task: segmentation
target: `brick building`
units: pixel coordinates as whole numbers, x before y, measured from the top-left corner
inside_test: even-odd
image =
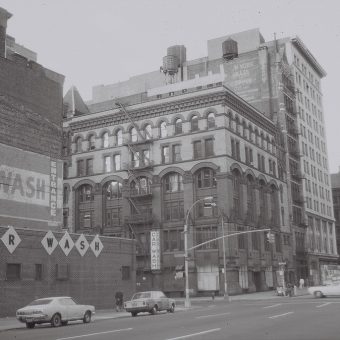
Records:
[[[332,190],[333,204],[335,221],[337,240],[337,249],[339,254],[340,252],[340,170],[338,173],[332,174],[331,175],[331,182]]]

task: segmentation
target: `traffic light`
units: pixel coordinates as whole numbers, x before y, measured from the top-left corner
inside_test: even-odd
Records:
[[[269,232],[267,234],[267,241],[270,243],[274,243],[275,241],[275,237],[273,233]]]

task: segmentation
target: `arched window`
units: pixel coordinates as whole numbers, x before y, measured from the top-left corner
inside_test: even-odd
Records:
[[[145,135],[145,139],[148,140],[152,139],[152,128],[150,124],[147,124],[144,129]]]
[[[240,174],[238,170],[234,170],[233,173],[233,207],[234,217],[238,218],[241,217],[242,210],[241,205],[241,178]]]
[[[105,196],[106,200],[109,200],[118,199],[122,197],[122,184],[116,181],[111,181],[106,184],[104,188],[105,192]]]
[[[253,179],[249,174],[247,177],[247,220],[251,222],[255,220],[255,200],[254,183]]]
[[[131,182],[130,186],[131,190],[131,193],[134,195],[146,195],[151,193],[151,181],[149,178],[142,176]]]
[[[78,153],[82,151],[82,139],[81,137],[77,137],[76,142],[76,152]]]
[[[191,118],[191,131],[198,131],[199,128],[198,123],[198,117],[197,115],[193,115]]]
[[[270,189],[270,193],[271,219],[271,224],[274,226],[279,226],[279,206],[278,191],[277,191],[275,186],[271,184]]]
[[[164,186],[164,191],[168,193],[174,192],[178,192],[183,191],[183,179],[181,175],[177,173],[173,172],[164,176],[163,182]]]
[[[105,148],[109,147],[109,136],[108,132],[104,132],[102,136],[102,141],[104,149]]]
[[[84,184],[78,188],[78,192],[79,202],[86,202],[93,201],[94,199],[94,195],[92,186],[88,184]]]
[[[63,204],[67,204],[68,202],[69,194],[68,187],[66,186],[64,186],[63,191]]]
[[[197,188],[201,188],[216,187],[216,175],[214,170],[210,168],[202,168],[197,171],[195,175],[196,180],[196,184]]]
[[[175,122],[175,134],[178,135],[176,134],[181,134],[183,132],[182,129],[182,119],[178,118],[177,118]]]
[[[167,137],[167,129],[166,122],[162,121],[164,122],[161,122],[160,127],[160,137],[163,138]]]
[[[121,146],[123,143],[123,133],[121,129],[119,129],[118,131],[117,129],[116,136],[116,144],[117,146]]]
[[[138,136],[137,131],[135,127],[132,127],[130,130],[130,138],[131,142],[137,142],[138,138]]]
[[[214,128],[215,126],[215,116],[213,112],[212,112],[208,114],[207,119],[207,124],[208,128]]]
[[[88,141],[88,150],[94,150],[95,148],[95,137],[94,135],[90,135]]]
[[[236,116],[235,121],[236,129],[236,133],[239,134],[240,134],[240,123],[239,118],[240,117]]]
[[[266,197],[267,195],[265,189],[265,183],[261,180],[259,183],[259,213],[260,211],[259,220],[259,224],[266,225],[267,219],[267,206]]]

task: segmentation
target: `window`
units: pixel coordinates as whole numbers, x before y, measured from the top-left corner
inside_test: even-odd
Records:
[[[164,214],[165,220],[174,220],[183,219],[184,217],[184,205],[182,200],[178,200],[174,201],[164,202]]]
[[[169,173],[171,174],[167,174],[164,179],[164,189],[167,193],[183,191],[183,179],[181,175],[177,173]]]
[[[172,161],[175,162],[181,161],[181,145],[177,144],[172,146]]]
[[[123,135],[122,130],[119,129],[116,133],[116,142],[117,146],[121,146],[123,143]]]
[[[86,175],[92,175],[93,173],[93,159],[87,159],[86,162]]]
[[[260,240],[259,236],[260,237],[259,233],[252,233],[252,246],[253,250],[259,250],[260,248]]]
[[[200,141],[197,141],[193,142],[193,153],[194,159],[197,159],[202,157],[202,142]]]
[[[212,156],[214,155],[214,146],[213,141],[214,143],[213,139],[206,139],[205,142],[205,157]]]
[[[87,211],[80,211],[79,214],[79,225],[80,229],[91,229],[93,226],[93,211],[91,210]]]
[[[76,152],[78,153],[82,151],[82,138],[80,137],[79,136],[76,140]]]
[[[20,280],[21,278],[21,264],[15,263],[7,263],[6,268],[6,280]]]
[[[215,117],[214,112],[213,114],[212,112],[208,114],[207,119],[207,123],[208,129],[210,128],[214,128],[215,126]]]
[[[281,248],[281,238],[279,233],[276,233],[275,236],[275,242],[276,250],[277,252],[281,252],[282,251]]]
[[[209,168],[205,168],[198,170],[195,177],[196,177],[197,187],[199,188],[216,187],[216,182],[215,171]]]
[[[84,164],[84,160],[77,160],[77,176],[84,176],[85,174]]]
[[[42,281],[43,269],[43,265],[41,264],[35,264],[35,280],[38,281]]]
[[[94,197],[92,190],[92,189],[91,185],[87,184],[83,184],[85,185],[80,186],[79,190],[78,188],[79,198],[80,202],[93,201]]]
[[[191,122],[191,131],[198,131],[199,127],[198,126],[198,117],[199,116],[195,115],[193,117],[192,115]]]
[[[137,131],[135,127],[132,127],[130,131],[130,138],[131,142],[137,142],[138,138],[138,136]]]
[[[233,205],[234,217],[238,218],[241,217],[241,213],[242,209],[241,208],[241,177],[238,171],[234,170],[233,173]]]
[[[169,151],[169,146],[163,146],[162,149],[162,164],[168,163],[170,162]]]
[[[166,122],[162,122],[160,125],[160,137],[163,138],[167,137],[167,129]]]
[[[105,156],[104,159],[104,170],[106,173],[111,172],[111,157],[109,156]]]
[[[102,138],[103,147],[105,148],[109,147],[109,136],[108,132],[104,132],[106,133],[103,133]]]
[[[149,166],[150,164],[150,151],[148,150],[144,150],[142,151],[143,157],[143,165],[145,166]]]
[[[68,210],[66,209],[64,210],[63,211],[63,229],[68,229]]]
[[[176,251],[183,250],[184,248],[184,242],[183,229],[177,230],[178,229],[174,229],[170,230],[164,230],[163,233],[163,238],[164,242],[163,243],[164,251]]]
[[[179,117],[177,120],[176,118],[175,125],[175,132],[176,136],[177,134],[181,134],[183,132],[182,129],[182,121]]]
[[[147,124],[145,127],[144,131],[145,133],[145,139],[148,140],[152,139],[152,128],[150,124]]]
[[[195,240],[196,244],[200,244],[218,237],[217,228],[215,227],[197,227],[195,231]],[[210,242],[198,248],[199,249],[214,249],[218,248],[218,244],[217,241],[213,241],[215,242]]]
[[[92,135],[89,137],[88,144],[88,150],[94,150],[95,148],[95,137],[96,136]]]
[[[121,268],[122,276],[122,280],[129,280],[130,278],[130,266],[122,266]]]
[[[116,171],[120,171],[121,169],[121,155],[119,154],[117,154],[113,156],[114,170]]]
[[[140,166],[140,152],[138,151],[134,152],[133,151],[131,155],[132,157],[132,167],[134,167],[135,168]]]
[[[105,189],[105,195],[107,200],[109,200],[118,199],[122,197],[122,184],[116,181],[112,181],[106,184],[104,191]]]
[[[238,248],[241,249],[246,249],[246,246],[247,238],[246,234],[240,234],[237,236],[238,240]],[[239,225],[237,229],[238,231],[239,232],[245,232],[244,227],[240,226]]]

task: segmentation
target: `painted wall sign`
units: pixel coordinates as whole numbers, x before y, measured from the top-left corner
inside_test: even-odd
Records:
[[[12,226],[8,226],[8,229],[2,237],[1,239],[4,244],[9,252],[12,254],[19,244],[20,244],[21,240],[19,236],[15,230]]]
[[[150,232],[150,239],[151,245],[150,243],[151,261],[151,270],[159,270],[160,268],[160,231],[158,230],[154,230]]]
[[[58,245],[58,242],[54,235],[51,231],[48,231],[48,232],[42,240],[41,242],[43,246],[50,256]]]
[[[103,245],[98,235],[96,235],[94,239],[92,241],[90,245],[90,247],[95,255],[97,258],[103,249]]]
[[[68,255],[74,246],[74,243],[71,237],[67,231],[65,233],[59,242],[59,244],[65,255],[68,256]]]
[[[81,256],[84,256],[87,251],[89,247],[89,244],[87,240],[83,234],[82,233],[75,243],[75,247],[76,247]]]

